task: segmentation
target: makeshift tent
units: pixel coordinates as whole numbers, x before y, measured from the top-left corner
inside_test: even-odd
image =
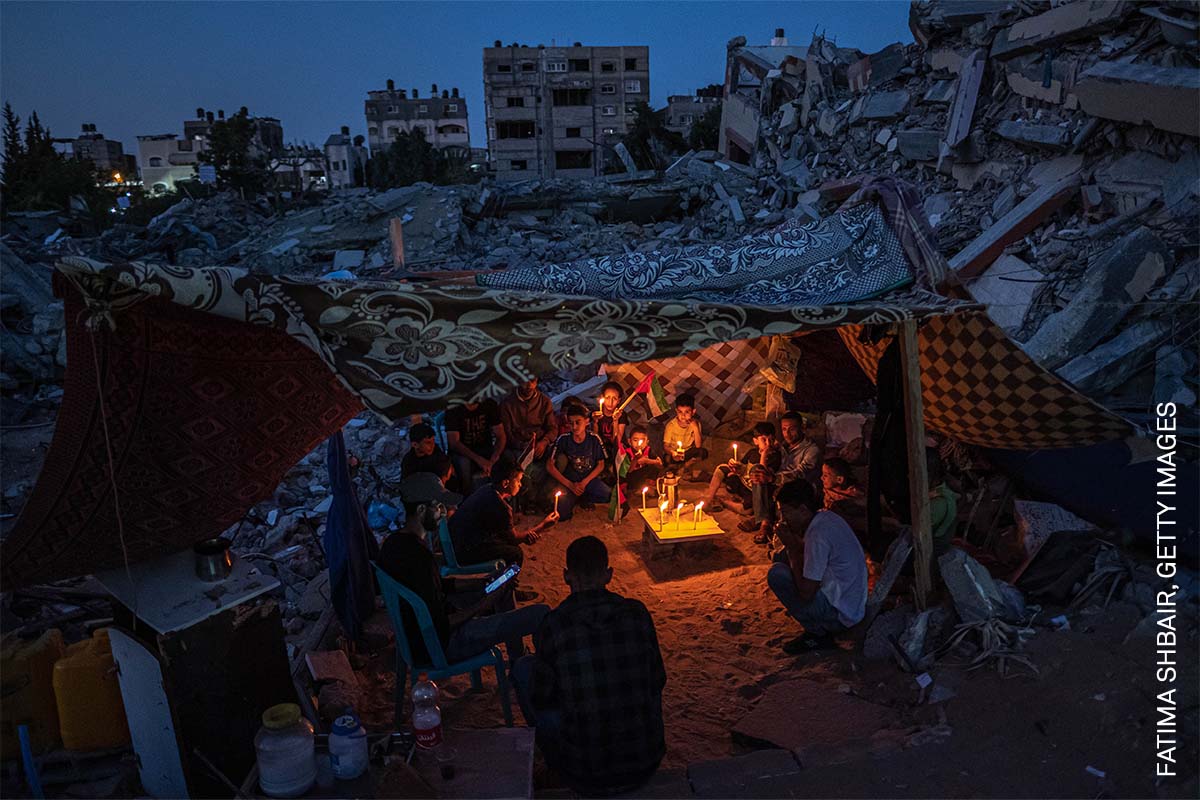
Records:
[[[479,285],[304,279],[251,274],[232,268],[196,269],[68,258],[58,264],[57,290],[66,298],[69,372],[59,422],[45,468],[18,524],[2,544],[0,577],[10,588],[122,564],[122,545],[131,561],[177,550],[234,525],[251,505],[269,497],[291,464],[365,406],[393,420],[471,399],[505,396],[518,383],[563,367],[694,357],[710,347],[814,330],[917,321],[920,327],[928,426],[995,447],[1051,447],[1102,441],[1130,434],[1131,428],[1032,362],[972,303],[937,292],[947,275],[913,195],[888,181],[862,188],[843,211],[819,222],[795,223],[736,241],[482,277]],[[872,353],[852,350],[870,374]],[[1055,404],[1052,415],[1039,410],[1047,398]]]

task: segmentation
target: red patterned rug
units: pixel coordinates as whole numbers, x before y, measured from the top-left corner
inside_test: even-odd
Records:
[[[36,487],[15,528],[0,544],[0,580],[7,589],[121,566],[123,562],[99,400],[93,345],[98,356],[116,475],[117,497],[131,563],[183,549],[238,522],[252,505],[270,497],[289,468],[364,407],[313,352],[285,333],[152,299],[114,313],[116,331],[87,332],[81,321],[84,308],[79,292],[56,274],[56,292],[66,300],[68,373],[54,438]]]

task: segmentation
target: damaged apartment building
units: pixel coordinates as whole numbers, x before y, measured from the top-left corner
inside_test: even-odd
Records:
[[[394,80],[388,79],[384,90],[370,90],[365,105],[368,147],[373,155],[388,147],[398,134],[420,129],[426,140],[437,150],[456,154],[465,160],[471,156],[466,98],[460,96],[458,87],[439,92],[438,85],[432,83],[429,97],[421,97],[418,88],[414,87],[410,91],[396,88]]]
[[[138,136],[138,165],[144,187],[149,194],[160,194],[176,191],[175,182],[193,179],[199,162],[199,155],[206,150],[211,127],[216,122],[225,120],[225,110],[214,112],[196,108],[196,117],[183,122],[183,138],[172,133]],[[255,131],[251,143],[251,156],[274,159],[284,154],[283,130],[281,123],[276,117],[252,117]]]
[[[485,102],[490,158],[498,181],[512,181],[539,178],[588,178],[603,174],[605,164],[618,159],[613,147],[633,124],[636,103],[649,101],[649,48],[645,46],[589,47],[577,42],[570,47],[531,47],[515,44],[505,47],[499,40],[483,51]]]
[[[763,88],[782,74],[797,75],[802,73],[808,47],[790,45],[783,28],[777,28],[769,44],[760,46],[747,46],[745,36],[737,36],[728,43],[724,87],[724,95],[718,150],[729,160],[743,164],[751,164],[759,133],[759,124],[764,108],[771,98],[763,95]]]

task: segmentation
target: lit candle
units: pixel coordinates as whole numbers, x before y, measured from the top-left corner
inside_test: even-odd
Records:
[[[646,497],[649,487],[647,486],[641,490],[642,498],[642,508],[643,512],[647,508],[646,503]]]
[[[702,521],[703,515],[702,510],[704,503],[700,502],[695,506],[694,523],[693,528],[694,530],[698,528],[698,524]]]
[[[598,398],[599,415],[603,416],[604,410],[604,397],[602,396]]]
[[[558,509],[558,502],[561,495],[562,495],[562,491],[557,491],[554,496],[554,512],[557,513]]]
[[[665,513],[668,507],[668,501],[663,501],[659,507],[660,515],[660,524],[659,529],[662,530],[665,525]]]
[[[677,444],[677,452],[681,454],[685,452],[683,446],[682,441],[678,439]]]
[[[677,506],[675,510],[675,523],[678,527],[679,523],[680,513],[684,505],[684,502],[680,502]]]
[[[735,463],[737,460],[737,453],[738,447],[737,443],[733,443],[732,447],[733,451],[733,456]]]

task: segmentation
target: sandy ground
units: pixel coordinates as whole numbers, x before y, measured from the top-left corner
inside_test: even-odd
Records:
[[[1041,629],[1028,646],[1040,674],[1002,677],[993,672],[938,671],[958,694],[940,707],[921,703],[913,678],[889,662],[865,662],[848,649],[821,656],[788,657],[778,646],[800,632],[766,587],[767,551],[735,528],[739,517],[729,510],[717,516],[730,534],[706,551],[648,559],[637,515],[611,526],[601,506],[555,528],[528,550],[523,585],[539,592],[552,607],[569,593],[561,578],[567,544],[580,535],[593,534],[607,542],[614,571],[613,590],[645,602],[655,620],[668,676],[664,699],[668,751],[661,770],[680,770],[690,763],[745,753],[750,745],[736,741],[730,732],[776,682],[802,678],[836,691],[849,692],[889,709],[888,731],[864,731],[862,745],[842,753],[836,765],[805,764],[805,781],[792,796],[848,796],[1113,797],[1196,796],[1197,639],[1194,623],[1187,627],[1181,651],[1192,654],[1179,681],[1189,746],[1179,751],[1185,774],[1183,781],[1156,786],[1153,776],[1153,654],[1147,641],[1123,643],[1142,615],[1124,603],[1081,619],[1069,633]],[[443,682],[445,725],[467,729],[503,725],[493,676],[485,672],[484,691],[472,693],[466,676]],[[361,674],[369,679],[372,700],[364,721],[386,729],[391,721],[391,648],[379,653]],[[555,784],[539,768],[534,777],[543,790]],[[704,488],[697,485],[683,491],[689,500]],[[818,720],[796,720],[796,724],[821,726]],[[1104,779],[1086,771],[1089,766],[1105,773]]]

